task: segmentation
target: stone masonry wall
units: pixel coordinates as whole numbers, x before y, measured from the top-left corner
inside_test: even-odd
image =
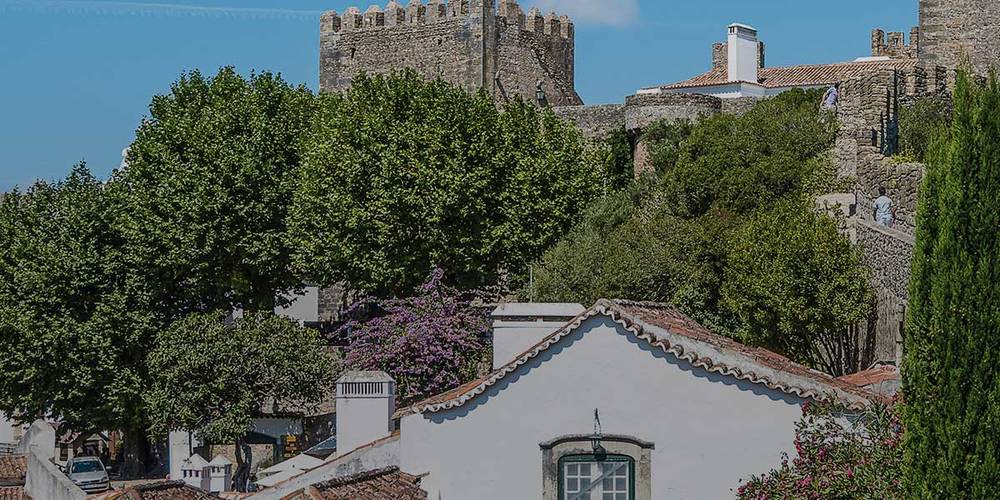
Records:
[[[918,49],[918,57],[923,64],[934,66],[943,66],[953,69],[958,67],[963,53],[968,55],[976,71],[984,75],[989,68],[1000,63],[1000,3],[996,0],[920,0],[919,6],[920,28],[920,41]]]
[[[353,78],[360,73],[379,74],[402,68],[412,68],[425,78],[440,78],[472,92],[485,88],[501,99],[518,95],[534,101],[538,82],[542,84],[551,105],[582,104],[574,88],[574,28],[570,19],[550,14],[544,17],[535,8],[525,16],[514,0],[502,0],[498,13],[493,0],[431,0],[425,5],[419,0],[411,0],[405,8],[395,0],[391,0],[384,9],[374,4],[364,14],[352,6],[341,15],[332,11],[322,14],[320,33],[320,88],[324,91],[337,91],[349,87]]]
[[[898,361],[901,356],[902,326],[908,302],[908,291],[915,241],[913,236],[894,229],[885,227],[865,220],[858,220],[855,225],[855,236],[857,245],[861,249],[863,262],[870,271],[871,284],[876,293],[875,325],[873,325],[877,360],[886,361]]]
[[[606,105],[574,106],[565,106],[552,108],[556,115],[575,124],[587,138],[602,138],[617,130],[624,128],[625,120],[625,106],[620,104],[604,104]]]

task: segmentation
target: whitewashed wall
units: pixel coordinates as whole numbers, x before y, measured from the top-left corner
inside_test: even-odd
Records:
[[[401,469],[413,474],[430,473],[421,483],[431,498],[441,500],[476,499],[542,498],[541,442],[563,435],[592,433],[594,408],[599,408],[605,433],[629,435],[656,443],[652,455],[652,498],[705,499],[731,498],[741,479],[765,472],[780,463],[782,452],[793,453],[794,424],[801,415],[801,400],[763,387],[706,372],[662,354],[600,315],[587,321],[577,331],[482,395],[460,408],[433,414],[405,416],[401,423]]]

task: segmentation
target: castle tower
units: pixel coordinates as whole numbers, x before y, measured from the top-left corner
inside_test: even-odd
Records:
[[[574,28],[569,18],[551,13],[544,17],[536,11],[526,17],[516,0],[473,0],[427,0],[426,4],[419,0],[390,0],[384,9],[375,4],[363,11],[353,6],[340,14],[333,11],[322,14],[320,31],[320,90],[337,91],[349,87],[353,78],[359,73],[378,74],[401,68],[412,68],[427,79],[440,78],[472,92],[485,88],[501,101],[518,96],[534,101],[539,87],[544,91],[548,102],[554,105],[582,104],[574,89]]]
[[[964,54],[968,56],[975,70],[980,73],[985,73],[992,67],[1000,65],[1000,3],[996,0],[920,0],[919,8],[920,26],[919,33],[918,58],[924,66],[944,66],[952,69],[957,68]]]

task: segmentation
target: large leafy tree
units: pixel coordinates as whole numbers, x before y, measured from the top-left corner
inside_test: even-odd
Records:
[[[112,211],[106,187],[91,175],[84,165],[77,165],[66,179],[54,184],[39,182],[24,192],[8,193],[0,206],[0,308],[0,411],[26,421],[43,414],[63,420],[70,428],[85,432],[102,429],[131,430],[133,436],[144,427],[141,396],[147,381],[143,355],[151,347],[155,321],[149,313],[145,284],[129,272],[123,257],[123,242],[112,224]]]
[[[861,264],[860,253],[838,230],[836,220],[816,211],[808,200],[793,199],[779,203],[774,210],[755,215],[731,235],[722,294],[725,304],[740,320],[739,336],[747,343],[765,346],[836,375],[852,373],[862,368],[857,338],[847,333],[867,316],[872,298],[867,276]]]
[[[352,319],[342,329],[349,341],[345,362],[350,369],[386,371],[396,380],[399,397],[404,404],[446,391],[475,378],[481,365],[488,355],[488,324],[485,311],[472,305],[461,293],[443,283],[444,272],[438,268],[408,298],[383,300],[367,299],[358,302],[351,309]]]
[[[792,91],[760,103],[742,116],[714,116],[693,124],[681,123],[655,125],[647,138],[658,178],[641,180],[628,191],[609,195],[587,210],[584,220],[543,256],[532,272],[533,282],[525,294],[537,300],[591,303],[598,298],[616,297],[669,302],[717,332],[782,351],[804,363],[838,373],[856,361],[847,327],[867,310],[869,296],[860,264],[847,239],[838,233],[833,222],[813,213],[813,207],[801,200],[826,189],[833,183],[827,151],[833,143],[835,128],[818,114],[816,93]],[[818,341],[825,343],[822,356],[809,346]]]
[[[286,239],[286,218],[295,188],[295,171],[300,164],[299,141],[313,114],[316,97],[305,87],[292,87],[275,74],[263,73],[244,77],[225,67],[215,77],[206,77],[196,71],[182,76],[168,94],[155,97],[127,155],[127,166],[116,173],[112,183],[119,199],[117,223],[128,242],[131,262],[160,292],[160,306],[177,317],[189,311],[202,311],[217,308],[240,307],[250,310],[271,310],[277,293],[300,285],[290,264],[290,252]]]
[[[460,287],[492,286],[512,273],[520,273],[578,219],[579,212],[601,188],[600,169],[583,162],[583,141],[575,128],[558,120],[553,114],[517,99],[499,111],[490,96],[484,92],[472,95],[443,81],[424,81],[411,71],[370,77],[360,76],[346,92],[322,95],[320,108],[305,146],[304,161],[290,224],[296,264],[316,281],[326,283],[344,280],[357,288],[381,295],[406,293],[421,282],[423,271],[434,265],[445,266]]]
[[[906,357],[903,374],[906,391],[906,485],[909,498],[987,498],[995,496],[996,485],[1000,482],[1000,441],[996,438],[1000,421],[1000,301],[996,292],[1000,277],[1000,119],[1000,84],[994,74],[985,84],[974,83],[966,73],[960,72],[955,93],[955,103],[950,137],[933,156],[921,191],[906,337]]]
[[[252,313],[231,323],[226,322],[226,313],[194,313],[176,322],[158,335],[155,349],[148,354],[148,363],[153,383],[145,397],[154,434],[163,435],[172,430],[189,430],[212,443],[236,443],[238,472],[245,477],[236,484],[245,484],[250,449],[241,442],[251,428],[253,418],[262,416],[266,410],[301,411],[313,408],[331,394],[339,369],[339,361],[329,350],[319,333],[271,313]]]

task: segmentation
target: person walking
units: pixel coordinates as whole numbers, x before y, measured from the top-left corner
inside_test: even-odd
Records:
[[[839,92],[840,84],[837,83],[827,89],[822,99],[821,106],[822,110],[832,111],[836,112],[839,102]]]
[[[882,185],[879,189],[879,197],[874,201],[873,218],[877,224],[889,227],[894,223],[896,212],[893,202],[886,194],[886,188]]]

